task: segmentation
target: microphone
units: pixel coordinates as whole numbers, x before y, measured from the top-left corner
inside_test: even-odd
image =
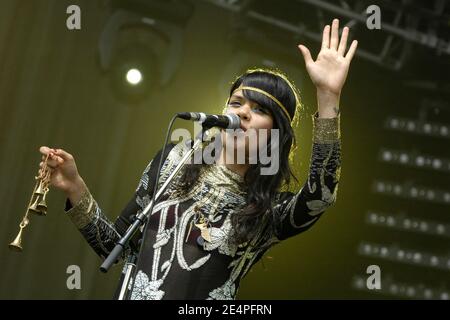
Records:
[[[240,128],[240,118],[236,114],[218,115],[209,115],[204,113],[192,112],[185,112],[183,113],[177,113],[178,117],[185,120],[189,120],[198,121],[202,123],[203,127],[207,127],[209,128],[214,127],[218,127],[226,129],[236,129]]]

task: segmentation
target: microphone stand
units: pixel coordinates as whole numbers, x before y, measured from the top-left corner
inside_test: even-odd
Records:
[[[147,222],[153,210],[154,204],[164,192],[186,163],[187,161],[192,155],[201,145],[203,141],[203,135],[207,136],[210,132],[208,130],[204,131],[202,130],[196,137],[191,148],[182,158],[176,167],[155,195],[155,201],[151,201],[144,209],[141,213],[137,214],[134,222],[129,227],[126,232],[106,258],[100,268],[100,271],[106,273],[114,263],[118,261],[119,257],[123,251],[128,245],[129,240],[130,240],[139,228]],[[137,258],[136,254],[132,253],[128,257],[125,269],[125,276],[123,281],[118,299],[122,300],[126,298],[128,294],[130,281],[132,281],[132,275],[136,266],[136,262]],[[209,129],[208,126],[203,126],[203,129]],[[155,188],[156,188],[158,182],[155,182]]]

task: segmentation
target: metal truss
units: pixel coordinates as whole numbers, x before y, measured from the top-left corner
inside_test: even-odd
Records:
[[[436,56],[450,55],[450,40],[443,37],[448,33],[449,9],[445,0],[437,0],[424,2],[410,0],[394,1],[377,1],[381,11],[381,30],[369,30],[366,25],[367,15],[366,10],[372,3],[367,0],[342,1],[306,0],[265,1],[243,0],[204,0],[231,12],[242,21],[239,25],[241,32],[251,33],[253,38],[260,32],[260,38],[271,42],[272,47],[279,47],[283,45],[276,40],[266,39],[263,31],[255,27],[255,21],[258,25],[267,24],[285,35],[286,31],[292,35],[292,39],[299,39],[306,38],[320,43],[323,25],[329,23],[328,18],[336,16],[342,20],[341,26],[346,25],[351,27],[352,33],[350,37],[355,35],[364,40],[358,49],[357,55],[366,60],[381,66],[394,70],[400,70],[404,66],[412,52],[414,44],[433,50]],[[285,18],[286,14],[298,9],[302,11],[308,11],[308,18],[297,21]],[[272,10],[260,10],[265,8]]]

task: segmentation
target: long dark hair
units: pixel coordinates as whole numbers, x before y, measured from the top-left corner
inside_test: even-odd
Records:
[[[291,176],[296,180],[289,164],[289,154],[295,139],[294,133],[289,120],[282,110],[274,101],[262,94],[251,90],[243,90],[244,97],[269,110],[273,117],[273,129],[279,129],[279,169],[275,175],[261,175],[261,168],[265,166],[260,163],[250,165],[244,177],[247,194],[247,204],[242,210],[231,215],[231,222],[234,234],[231,238],[236,245],[245,243],[253,238],[258,230],[255,226],[259,226],[263,218],[269,219],[269,225],[273,228],[277,228],[279,220],[272,210],[272,202],[281,185],[290,183]],[[291,86],[280,76],[267,70],[260,70],[256,71],[248,71],[236,79],[231,87],[229,97],[241,85],[259,88],[269,93],[281,102],[293,117],[297,101]],[[181,180],[184,187],[189,188],[193,185],[199,176],[201,165],[191,164],[185,170]],[[270,138],[267,149],[270,150]]]

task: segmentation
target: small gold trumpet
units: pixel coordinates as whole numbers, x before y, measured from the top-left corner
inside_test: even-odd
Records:
[[[15,238],[8,246],[11,250],[19,252],[23,251],[22,243],[22,239],[23,229],[27,227],[30,222],[29,213],[31,213],[42,216],[46,215],[47,211],[46,196],[49,190],[48,185],[49,185],[51,173],[47,165],[48,154],[43,165],[39,170],[38,175],[34,178],[37,180],[31,197],[25,214],[19,226],[20,230]]]

